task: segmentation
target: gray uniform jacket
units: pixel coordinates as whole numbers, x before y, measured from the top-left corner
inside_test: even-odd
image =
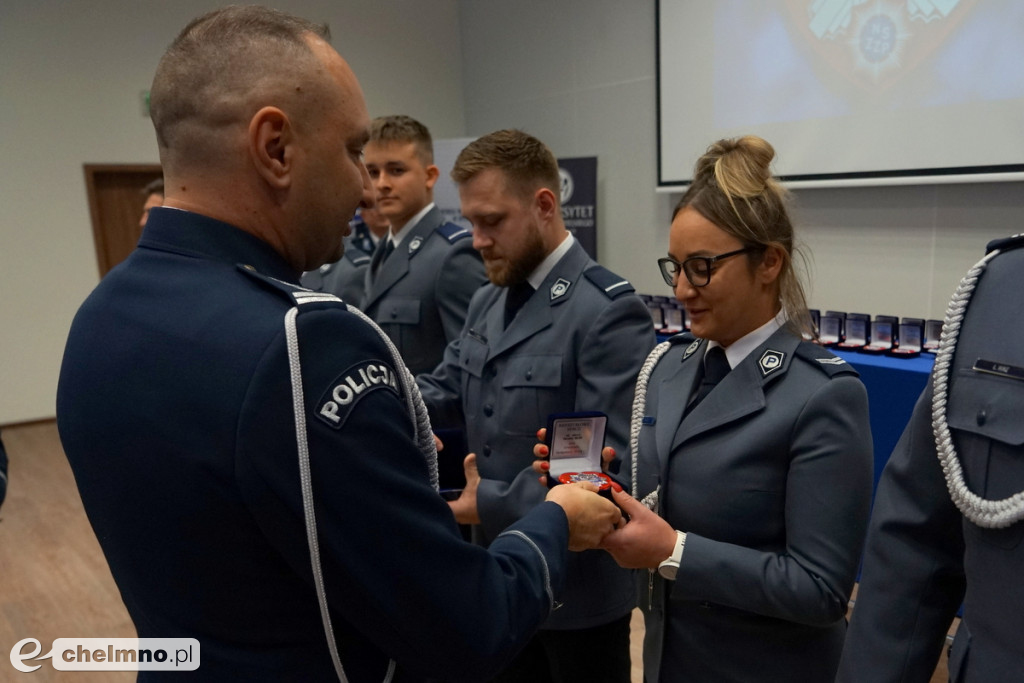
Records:
[[[469,452],[476,452],[482,481],[477,495],[482,541],[487,542],[542,501],[546,493],[531,468],[536,435],[551,413],[598,410],[608,414],[606,444],[625,454],[633,384],[643,361],[655,341],[649,313],[628,282],[593,262],[577,242],[563,257],[505,330],[504,312],[507,289],[487,284],[473,299],[462,335],[446,349],[444,362],[431,375],[420,375],[417,379],[435,427],[466,427]],[[567,587],[562,606],[546,621],[545,628],[580,629],[607,623],[628,613],[636,602],[629,573],[619,568],[603,550],[571,554]]]
[[[641,606],[645,611],[644,669],[646,681],[700,681],[704,683],[763,681],[832,683],[847,627],[844,618],[856,574],[869,513],[873,463],[866,391],[850,365],[782,328],[740,362],[684,420],[684,409],[699,384],[706,343],[685,335],[661,359],[650,377],[638,446],[637,481],[641,498],[660,486],[659,513],[676,529],[688,533],[676,581],[665,581],[655,573],[642,572]]]
[[[860,587],[838,680],[846,683],[929,682],[943,646],[944,637],[962,601],[963,617],[949,655],[949,676],[954,683],[1003,683],[1024,681],[1024,521],[999,529],[982,528],[969,521],[953,504],[939,460],[931,422],[932,387],[930,382],[917,404],[909,424],[883,472],[876,495]],[[964,319],[949,376],[947,420],[969,490],[989,500],[1002,500],[1024,491],[1024,382],[1019,381],[1024,358],[1021,330],[1024,322],[1024,248],[1024,238],[998,245],[1004,252],[993,259],[979,280]],[[986,361],[996,362],[1004,368],[994,374],[975,370]]]
[[[472,246],[471,233],[458,225],[442,222],[441,212],[435,207],[425,215],[375,273],[375,265],[382,259],[387,240],[383,239],[379,242],[366,276],[366,296],[362,310],[377,323],[394,342],[412,374],[432,371],[441,360],[447,343],[458,337],[466,317],[466,312],[472,296],[486,280],[481,258]]]
[[[334,294],[346,302],[360,308],[365,297],[365,282],[366,272],[371,260],[371,255],[360,248],[350,236],[344,240],[345,252],[341,259],[333,263],[322,266],[318,269],[304,273],[301,279],[302,285],[314,290]]]

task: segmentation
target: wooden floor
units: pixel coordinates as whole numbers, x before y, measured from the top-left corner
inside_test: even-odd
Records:
[[[9,655],[16,642],[31,637],[41,642],[44,655],[58,637],[135,637],[133,627],[83,509],[74,480],[60,445],[54,422],[3,428],[2,437],[10,459],[9,492],[0,512],[0,654],[0,681],[24,680],[28,683],[47,683],[51,681],[82,681],[86,683],[124,683],[135,680],[134,672],[57,672],[47,660],[33,662],[43,665],[31,674],[20,674],[11,667]],[[642,683],[640,650],[644,624],[638,611],[633,612],[632,683]],[[945,656],[931,683],[947,681]]]

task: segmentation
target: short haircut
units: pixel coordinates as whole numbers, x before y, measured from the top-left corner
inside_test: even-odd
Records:
[[[216,160],[223,150],[218,135],[230,125],[248,121],[259,108],[254,101],[254,93],[272,89],[275,84],[295,82],[294,91],[304,82],[296,74],[314,73],[319,66],[307,40],[310,34],[329,41],[329,28],[276,10],[254,6],[230,6],[210,12],[195,19],[183,29],[164,54],[157,68],[151,90],[150,109],[162,157],[167,152],[171,163],[179,161],[197,162]],[[304,65],[313,71],[301,71]]]
[[[405,115],[389,115],[375,118],[371,124],[370,142],[381,143],[399,143],[403,144],[414,143],[421,161],[425,167],[434,163],[433,147],[431,134],[426,126],[413,118]]]
[[[504,172],[510,190],[522,196],[532,195],[540,187],[550,189],[559,201],[561,196],[561,184],[558,163],[553,153],[543,142],[524,132],[513,129],[504,129],[482,136],[465,147],[458,156],[450,175],[456,184],[464,184],[486,169],[497,168]]]
[[[141,191],[142,198],[147,198],[151,195],[156,194],[163,196],[165,193],[163,177],[151,181],[144,186]]]

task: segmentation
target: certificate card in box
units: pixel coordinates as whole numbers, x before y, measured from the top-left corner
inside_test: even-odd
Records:
[[[683,310],[674,304],[669,305],[663,305],[664,324],[663,333],[675,334],[683,331],[684,327]]]
[[[842,321],[840,318],[826,315],[820,318],[819,335],[819,342],[823,345],[828,346],[832,346],[836,344],[841,340],[842,326]]]
[[[602,472],[601,452],[604,446],[607,416],[600,412],[579,412],[549,415],[546,440],[549,448],[550,478],[557,480],[563,473],[574,472]]]
[[[934,351],[938,349],[943,325],[943,321],[932,319],[925,321],[924,331],[923,349],[927,351]]]
[[[898,346],[894,347],[890,352],[891,355],[899,357],[915,357],[920,355],[922,339],[922,326],[914,323],[901,323],[899,326],[899,341]]]
[[[861,350],[866,353],[870,353],[879,354],[888,352],[893,347],[893,326],[891,322],[874,320],[871,324],[871,343],[866,346]]]
[[[861,319],[848,317],[846,323],[846,333],[845,340],[837,345],[837,348],[849,350],[855,350],[863,348],[868,342],[867,334],[868,328],[868,321]]]

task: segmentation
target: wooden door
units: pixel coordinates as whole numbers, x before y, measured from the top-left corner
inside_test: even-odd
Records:
[[[154,164],[85,164],[84,169],[100,278],[125,258],[135,247],[141,234],[139,223],[145,198],[142,194],[143,188],[151,181],[161,177],[161,167]]]

